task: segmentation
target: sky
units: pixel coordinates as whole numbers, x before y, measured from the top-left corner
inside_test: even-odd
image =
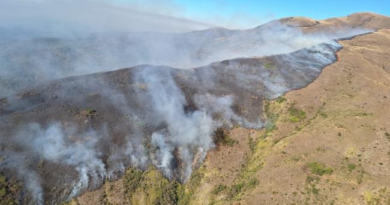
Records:
[[[284,0],[271,0],[273,1],[265,0],[115,0],[118,2],[132,4],[137,3],[140,8],[153,8],[154,12],[160,12],[166,15],[171,15],[209,23],[217,26],[243,28],[253,27],[274,19],[293,16],[302,16],[317,19],[322,19],[345,16],[357,12],[372,12],[390,16],[390,0],[328,0],[324,1],[312,0],[298,0],[294,1]]]
[[[147,31],[175,33],[206,29],[212,27],[223,27],[231,29],[244,29],[253,28],[276,19],[294,16],[301,16],[316,19],[322,19],[345,16],[358,12],[372,12],[384,15],[390,16],[390,0],[328,0],[324,1],[312,0],[302,0],[290,1],[274,0],[270,1],[260,0],[0,0],[0,28],[21,29],[29,29],[34,35],[57,36],[66,36],[83,35],[87,33]],[[13,34],[6,34],[12,37]]]

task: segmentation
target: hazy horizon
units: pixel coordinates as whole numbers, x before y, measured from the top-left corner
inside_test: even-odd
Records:
[[[319,11],[313,13],[305,8],[305,12],[298,11],[291,11],[292,7],[289,2],[280,1],[276,3],[257,2],[245,0],[245,7],[235,6],[234,2],[227,0],[209,1],[211,2],[200,1],[164,0],[160,1],[152,0],[81,0],[77,1],[71,0],[5,0],[0,3],[0,29],[19,29],[27,30],[31,34],[45,34],[45,36],[55,36],[59,34],[71,36],[89,33],[120,32],[150,32],[177,33],[208,29],[214,27],[221,27],[231,29],[250,29],[277,19],[295,16],[299,16],[317,19],[324,19],[334,17],[346,16],[354,13],[367,11],[384,15],[390,15],[372,3],[361,9],[361,5],[351,4],[351,8],[343,10],[343,12],[331,11],[323,11],[312,5],[314,10]],[[347,1],[341,1],[336,5],[344,5]],[[277,3],[285,5],[275,9]],[[330,0],[325,6],[330,4],[335,2]],[[376,4],[386,8],[385,4]],[[320,3],[314,3],[317,7]]]

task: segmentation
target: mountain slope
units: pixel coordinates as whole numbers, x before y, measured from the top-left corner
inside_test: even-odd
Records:
[[[324,45],[316,36],[324,29],[334,27],[300,18],[288,22],[304,21],[302,29],[312,34],[289,42],[290,38],[282,38],[281,42],[293,43],[307,40],[298,47],[279,50],[275,55],[263,57],[253,56],[220,61],[205,66],[184,70],[163,66],[144,65],[115,71],[67,78],[44,83],[0,100],[1,140],[0,159],[1,171],[8,179],[0,180],[8,193],[22,204],[32,202],[54,204],[71,199],[87,191],[91,191],[68,203],[75,204],[260,204],[365,204],[385,203],[389,197],[387,177],[389,125],[387,109],[389,85],[389,61],[390,31],[385,29],[341,41],[343,48],[328,39]],[[253,41],[265,42],[270,39],[263,32],[277,26],[284,35],[295,29],[281,26],[281,20],[239,33],[218,29],[205,31],[217,36],[223,35],[211,45],[222,52],[238,49],[239,53],[245,53]],[[364,25],[385,26],[386,22],[376,17]],[[364,13],[362,18],[351,18],[358,25],[367,19]],[[347,37],[355,31],[332,35],[336,38]],[[22,184],[12,185],[17,177]],[[271,40],[269,46],[275,45],[276,38]],[[288,91],[284,98],[279,96]]]
[[[260,58],[247,58],[228,60],[189,70],[183,70],[160,66],[141,66],[104,73],[67,78],[48,83],[1,100],[0,113],[2,167],[8,176],[12,176],[15,171],[20,178],[26,177],[25,173],[34,173],[35,177],[41,179],[33,184],[40,193],[30,196],[42,203],[57,203],[76,196],[88,190],[98,189],[107,178],[119,178],[128,167],[145,169],[149,166],[156,166],[168,179],[186,182],[202,162],[205,156],[218,140],[213,137],[214,133],[218,128],[238,125],[249,128],[262,128],[260,116],[264,99],[274,98],[289,90],[301,88],[314,80],[324,67],[336,61],[335,53],[341,48],[336,44],[322,44],[314,47],[300,50],[292,53]],[[28,186],[33,182],[24,181]],[[61,183],[66,178],[66,183]]]
[[[308,18],[302,17],[293,17],[276,20],[284,24],[290,26],[299,27],[305,32],[312,32],[325,31],[325,29],[336,30],[344,29],[349,28],[364,28],[377,30],[380,29],[389,29],[390,27],[389,21],[389,17],[384,16],[372,13],[355,13],[346,17],[332,18],[327,19],[323,20],[316,20]]]
[[[114,35],[104,34],[98,34],[86,36],[62,38],[25,36],[22,40],[18,38],[9,40],[0,47],[0,86],[0,97],[8,96],[31,86],[53,80],[76,75],[81,75],[113,70],[145,64],[162,65],[185,69],[207,65],[214,62],[230,59],[251,57],[289,53],[307,47],[322,43],[326,40],[338,38],[369,32],[372,26],[364,25],[369,20],[364,19],[355,24],[355,21],[339,20],[347,23],[323,23],[313,26],[296,28],[288,25],[299,24],[303,19],[291,18],[273,22],[252,29],[242,30],[232,30],[221,28],[213,28],[199,31],[177,34],[156,33],[150,32],[118,34]],[[372,22],[384,27],[381,19],[373,18]],[[312,36],[302,35],[307,30],[313,32]]]
[[[125,203],[127,195],[134,204],[143,204],[143,200],[162,199],[168,204],[170,198],[165,195],[158,195],[160,191],[171,191],[173,198],[178,197],[181,204],[334,204],[387,204],[390,198],[388,177],[389,151],[390,115],[388,111],[390,84],[390,62],[386,56],[390,56],[390,30],[382,29],[377,32],[341,42],[344,47],[338,54],[339,61],[324,69],[322,74],[308,87],[287,93],[284,97],[267,103],[264,108],[271,125],[265,130],[255,130],[236,128],[229,132],[229,136],[238,143],[231,145],[223,145],[209,154],[203,165],[194,175],[188,183],[177,188],[173,185],[165,182],[151,169],[142,175],[139,186],[132,188],[128,186],[131,181],[126,181],[127,177],[133,176],[131,172],[126,173],[125,178],[115,182],[109,182],[99,191],[88,193],[76,200],[81,204],[95,204],[100,202],[115,203]],[[156,176],[158,180],[148,181],[151,175]],[[299,118],[301,111],[305,112],[304,117]],[[134,192],[134,196],[127,194]]]

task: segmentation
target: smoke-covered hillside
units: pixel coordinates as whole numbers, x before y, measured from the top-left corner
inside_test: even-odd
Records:
[[[70,78],[54,81],[3,99],[1,108],[2,122],[1,126],[3,167],[18,174],[28,186],[34,200],[43,201],[61,200],[73,197],[89,189],[98,188],[106,179],[119,177],[128,166],[147,168],[149,164],[154,165],[163,172],[166,177],[184,182],[189,178],[191,173],[203,160],[207,152],[215,146],[214,132],[220,127],[230,127],[236,124],[250,128],[262,128],[262,104],[264,99],[274,98],[289,90],[300,88],[313,81],[323,68],[336,60],[335,53],[340,47],[337,43],[319,45],[291,53],[262,58],[244,58],[224,61],[193,69],[182,70],[161,66],[141,66],[105,73]],[[50,188],[54,186],[58,188],[54,191]],[[65,179],[67,183],[60,183]]]
[[[289,91],[306,87],[318,77],[324,68],[338,61],[337,53],[343,47],[336,41],[370,33],[381,26],[358,22],[362,20],[353,18],[335,22],[331,20],[315,21],[304,19],[284,19],[246,30],[233,30],[217,28],[180,33],[166,33],[151,31],[120,30],[113,32],[82,32],[75,35],[56,35],[46,36],[36,30],[15,30],[6,26],[0,43],[0,169],[5,176],[19,181],[23,185],[14,190],[18,204],[56,204],[70,200],[88,191],[101,188],[105,182],[120,179],[130,167],[145,170],[153,166],[171,181],[185,183],[191,179],[191,175],[204,161],[208,153],[225,140],[224,131],[239,126],[248,129],[260,129],[269,126],[270,117],[264,111],[264,101],[275,99]],[[296,117],[299,121],[303,114],[296,109]],[[370,21],[376,18],[383,19],[374,15]]]
[[[187,69],[200,66],[204,66],[210,63],[227,59],[255,57],[293,52],[294,51],[327,42],[331,39],[346,37],[368,32],[370,29],[346,27],[334,33],[310,34],[305,35],[299,28],[286,26],[276,21],[268,24],[247,30],[230,30],[222,28],[216,28],[179,34],[171,34],[150,32],[134,33],[114,33],[106,34],[98,33],[85,36],[69,37],[36,37],[27,35],[9,40],[1,45],[0,54],[0,96],[6,96],[21,90],[27,87],[51,80],[72,76],[112,70],[144,64],[157,65],[164,65],[183,69]]]

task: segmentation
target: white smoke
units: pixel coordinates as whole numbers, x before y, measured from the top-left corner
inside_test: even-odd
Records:
[[[228,59],[256,57],[289,53],[323,43],[331,43],[333,39],[369,32],[369,30],[348,28],[337,32],[304,34],[299,28],[287,26],[277,21],[251,29],[243,30],[230,30],[222,28],[215,28],[185,33],[176,33],[162,22],[161,24],[168,29],[167,33],[155,32],[118,31],[97,23],[101,21],[83,23],[90,25],[96,24],[101,27],[102,31],[91,29],[91,35],[86,32],[82,32],[76,35],[33,35],[29,30],[24,36],[24,40],[12,39],[7,41],[0,51],[0,77],[0,96],[7,96],[19,91],[44,82],[65,77],[107,71],[144,64],[153,65],[162,65],[185,69],[189,69]],[[61,7],[61,3],[49,3],[45,1],[37,5],[44,7],[51,12],[51,6]],[[7,19],[8,24],[12,24],[12,17],[6,16],[10,14],[0,12],[0,30],[2,25],[1,19]],[[82,9],[88,11],[92,8],[81,3],[80,8],[70,9],[72,13],[80,13]],[[121,24],[129,27],[144,25],[144,23],[131,21]],[[1,34],[11,30],[6,26],[2,26],[7,29],[0,33],[0,40],[8,39]],[[24,8],[35,11],[40,15],[39,9],[34,7],[29,9],[28,3]],[[70,28],[77,28],[76,23],[69,23]],[[4,5],[3,9],[9,11],[15,10]],[[167,21],[167,25],[176,25],[177,23]],[[77,15],[64,14],[63,18]],[[66,5],[61,12],[67,13]],[[48,14],[42,19],[46,19],[52,14]],[[29,28],[25,25],[19,25],[23,28]],[[126,13],[133,14],[133,10]],[[12,32],[9,36],[16,36]],[[109,22],[118,22],[116,19]],[[27,22],[19,20],[15,22]],[[37,25],[34,22],[28,24]],[[72,29],[63,29],[67,31]]]
[[[172,168],[173,153],[174,149],[172,145],[166,142],[165,143],[166,135],[161,134],[159,133],[153,133],[152,136],[152,140],[151,142],[156,149],[158,150],[156,154],[157,154],[156,158],[154,161],[155,165],[162,170],[165,175],[166,176],[171,178],[173,177]]]
[[[32,170],[27,166],[26,157],[16,152],[8,151],[6,152],[2,152],[2,156],[6,159],[0,162],[0,167],[6,167],[11,168],[16,171],[17,176],[25,183],[26,190],[30,193],[33,201],[39,205],[44,205],[43,192],[44,194],[41,184],[42,179],[36,171]]]
[[[205,152],[214,147],[212,137],[215,127],[212,119],[204,110],[200,110],[192,112],[185,112],[185,107],[188,105],[184,95],[176,84],[168,70],[158,71],[151,67],[147,67],[135,75],[138,82],[147,84],[147,95],[152,108],[151,112],[156,116],[155,121],[165,124],[166,128],[152,135],[152,143],[158,150],[158,155],[157,166],[162,168],[168,177],[172,177],[172,162],[174,149],[178,149],[178,157],[184,164],[184,172],[181,176],[183,181],[186,181],[192,172],[192,163],[194,159],[193,150],[197,150],[200,148]]]
[[[17,31],[23,31],[27,34],[44,37],[68,37],[81,36],[94,33],[142,32],[146,31],[163,32],[183,32],[204,29],[212,26],[208,24],[159,14],[145,12],[136,7],[129,8],[113,5],[100,0],[42,0],[38,1],[32,0],[2,0],[0,3],[0,28],[13,29]]]
[[[218,127],[225,125],[226,126],[231,127],[237,124],[248,128],[259,129],[263,126],[259,119],[257,123],[250,122],[246,119],[236,114],[231,108],[233,104],[234,98],[233,96],[225,96],[219,97],[214,95],[208,94],[210,95],[195,95],[194,100],[197,106],[203,109],[212,115],[215,114],[222,114],[222,118],[214,122]]]
[[[74,167],[78,171],[79,177],[79,181],[74,186],[69,198],[73,198],[82,190],[86,190],[90,186],[95,188],[101,185],[106,175],[106,169],[104,164],[101,159],[101,154],[97,151],[96,147],[101,137],[94,131],[87,132],[81,136],[78,136],[75,129],[71,127],[65,128],[59,124],[54,124],[45,129],[37,124],[29,124],[27,127],[17,134],[17,143],[25,143],[24,147],[32,149],[33,153],[38,155],[41,159],[58,164],[66,165]],[[41,186],[34,184],[34,187],[39,189]]]

